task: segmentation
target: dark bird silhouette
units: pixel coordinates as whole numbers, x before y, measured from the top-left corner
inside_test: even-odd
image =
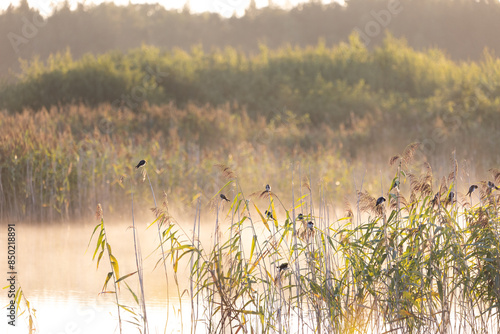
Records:
[[[260,195],[261,198],[270,196],[271,194],[271,187],[268,183],[265,187],[265,189]]]
[[[392,189],[399,188],[400,182],[399,180],[395,180],[393,184],[392,184],[390,189],[388,190],[391,191]]]
[[[451,203],[452,203],[455,195],[454,192],[450,192],[448,198],[448,202]]]
[[[468,192],[467,192],[466,196],[471,196],[474,191],[475,190],[479,187],[476,185],[471,185],[469,188]]]
[[[500,190],[500,188],[496,186],[495,185],[492,181],[488,181],[488,185],[487,183],[488,188],[493,189],[493,188],[497,190]]]
[[[278,268],[280,272],[285,270],[288,269],[288,263],[283,263],[276,268]]]
[[[221,199],[229,202],[230,201],[225,195],[221,193],[220,196]]]
[[[383,197],[379,197],[376,202],[376,206],[378,206],[387,200]]]
[[[304,218],[303,214],[301,213],[299,213],[297,218],[300,220],[303,220]]]
[[[440,193],[441,192],[437,192],[434,197],[432,201],[431,202],[433,208],[434,206],[434,205],[438,204]]]
[[[146,161],[144,160],[140,160],[136,167],[137,169],[145,165],[146,163]]]
[[[312,230],[314,226],[314,223],[311,221],[310,220],[307,224],[307,228],[311,229]]]
[[[275,219],[272,214],[272,212],[271,212],[267,210],[266,209],[265,213],[267,217],[274,220]]]

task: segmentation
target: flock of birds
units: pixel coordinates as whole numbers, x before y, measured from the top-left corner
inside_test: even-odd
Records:
[[[301,229],[299,229],[298,235],[303,239],[309,239],[314,233],[314,224],[311,220],[306,223],[306,220],[303,214],[299,212],[297,218],[302,224]],[[500,190],[491,180],[486,183],[486,189],[487,193],[491,193],[493,189]],[[288,263],[282,263],[276,267],[278,270],[278,275],[281,275],[282,272],[288,269],[289,265]],[[479,188],[475,183],[469,187],[466,196],[472,196],[472,193]],[[387,199],[382,196],[377,198],[375,205],[376,208],[383,204]],[[264,191],[259,195],[262,197],[271,193],[271,186],[267,184]],[[138,164],[135,167],[139,169],[147,164],[146,160],[140,160]],[[454,192],[451,191],[448,196],[448,202],[452,203],[455,196]],[[440,194],[438,191],[431,202],[434,205],[439,200]],[[268,219],[275,220],[271,211],[266,210],[265,214]],[[221,200],[229,202],[231,201],[224,193],[220,193]],[[395,188],[399,188],[399,181],[396,180],[389,191]]]
[[[500,188],[493,183],[492,181],[488,181],[487,184],[487,188],[490,193],[493,189],[500,190]],[[469,188],[467,194],[466,192],[466,196],[472,196],[472,194],[477,188],[478,190],[478,185],[472,184]],[[377,198],[375,206],[377,207],[386,201],[386,199],[382,196],[378,198]],[[455,196],[454,192],[450,192],[448,196],[448,202],[452,203]],[[437,202],[440,195],[438,191],[431,202],[433,204]],[[396,181],[394,186],[389,190],[391,190],[394,188],[399,186],[399,181]]]

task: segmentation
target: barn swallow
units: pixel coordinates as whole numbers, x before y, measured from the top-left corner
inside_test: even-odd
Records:
[[[311,221],[310,220],[307,224],[307,228],[311,229],[312,230],[314,226],[314,223]]]
[[[377,206],[381,204],[387,200],[383,197],[379,197],[376,202],[376,206]]]
[[[432,201],[431,202],[433,208],[434,206],[434,205],[438,203],[439,198],[440,194],[441,193],[437,192],[434,197]]]
[[[137,165],[136,167],[137,169],[145,165],[146,163],[146,161],[144,160],[140,160],[140,161]]]
[[[473,191],[477,189],[479,187],[476,185],[471,185],[469,188],[468,192],[467,192],[466,196],[471,196]]]
[[[500,190],[500,188],[494,185],[496,184],[492,183],[494,182],[488,181],[488,185],[487,183],[488,188],[492,189],[495,188],[496,190]]]
[[[399,180],[395,180],[390,189],[388,190],[391,191],[392,189],[399,188],[400,182]]]
[[[266,209],[265,213],[267,217],[274,220],[275,219],[272,214],[272,212],[271,212],[267,210]]]
[[[230,201],[225,195],[221,193],[220,196],[221,199],[224,200],[228,201],[229,202]]]
[[[266,197],[270,196],[271,192],[271,187],[268,183],[265,187],[265,189],[260,195],[261,199],[262,197]]]
[[[278,268],[280,272],[285,270],[288,269],[288,263],[283,263],[276,268]]]

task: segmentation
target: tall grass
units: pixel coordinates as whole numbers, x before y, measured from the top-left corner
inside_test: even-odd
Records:
[[[142,158],[148,161],[148,175],[153,188],[168,191],[170,202],[178,208],[189,206],[195,194],[202,193],[204,200],[217,190],[217,176],[212,167],[217,161],[238,165],[246,176],[248,184],[257,182],[264,177],[275,178],[288,168],[281,161],[291,155],[304,162],[320,159],[320,154],[328,153],[329,158],[316,166],[318,173],[326,172],[329,178],[342,180],[345,176],[347,164],[328,141],[313,154],[310,150],[307,155],[303,150],[316,134],[299,130],[307,124],[293,121],[271,126],[278,133],[268,140],[262,137],[262,131],[268,131],[269,124],[263,120],[252,121],[244,115],[239,116],[232,114],[229,106],[218,108],[202,108],[191,105],[184,109],[178,109],[171,105],[151,108],[140,114],[127,110],[116,113],[107,105],[94,109],[76,105],[61,113],[54,109],[48,112],[14,114],[0,113],[0,212],[3,218],[49,222],[60,220],[89,219],[94,213],[95,205],[100,202],[108,217],[127,218],[120,212],[130,212],[122,209],[131,199],[124,186],[130,181],[136,192],[136,213],[143,215],[151,205],[149,189],[137,186],[142,179],[133,177],[136,163]],[[275,147],[272,152],[265,150],[269,146]],[[286,129],[294,130],[287,134]]]
[[[280,193],[287,190],[273,187],[269,190],[253,187],[253,194],[245,195],[238,176],[231,168],[220,164],[217,168],[226,184],[208,201],[214,216],[212,242],[200,242],[200,197],[196,199],[196,213],[192,232],[187,232],[168,215],[166,203],[160,211],[163,218],[161,244],[165,244],[169,267],[175,274],[179,299],[187,293],[191,301],[190,325],[183,324],[182,332],[193,332],[201,326],[208,333],[251,333],[366,333],[482,333],[498,331],[500,299],[499,207],[500,195],[486,181],[478,183],[478,189],[470,198],[457,191],[460,177],[459,166],[453,156],[451,172],[443,177],[436,177],[428,163],[415,160],[416,145],[410,145],[401,153],[390,160],[394,178],[387,183],[386,201],[377,205],[377,197],[358,187],[355,212],[348,206],[344,217],[336,217],[339,211],[326,196],[325,185],[313,186],[311,173],[306,179],[295,166],[291,184],[299,184],[298,197],[288,204],[280,199]],[[190,267],[190,282],[182,289],[177,278],[179,268],[186,264]],[[492,168],[489,181],[500,183],[500,171]],[[229,203],[222,199],[220,193],[233,197]],[[165,263],[164,256],[160,255],[158,262]]]
[[[291,175],[291,160],[304,166],[297,185],[301,184],[303,175],[312,175],[323,180],[326,199],[340,202],[355,195],[365,170],[378,171],[385,163],[382,158],[402,149],[401,139],[379,137],[388,128],[386,123],[379,125],[358,119],[350,130],[334,131],[324,123],[320,128],[290,113],[285,116],[280,114],[270,121],[264,119],[252,120],[243,113],[234,114],[230,105],[218,108],[189,106],[182,110],[171,105],[153,106],[138,114],[130,110],[115,111],[109,106],[103,105],[95,109],[74,105],[61,112],[54,109],[37,113],[26,111],[21,114],[0,113],[0,213],[2,218],[48,222],[59,220],[89,219],[94,213],[95,205],[100,202],[108,217],[125,219],[130,209],[121,210],[131,199],[124,189],[129,179],[136,190],[136,213],[142,217],[151,205],[150,189],[136,186],[142,180],[133,177],[134,167],[141,158],[148,161],[148,174],[153,188],[168,191],[170,204],[178,211],[191,206],[193,197],[200,193],[204,202],[219,190],[219,176],[212,166],[220,161],[239,169],[241,187],[247,188],[270,181],[276,189],[287,189],[290,181],[282,175]],[[420,150],[419,155],[424,155],[440,173],[451,164],[440,156],[443,149],[457,147],[457,160],[474,162],[471,177],[485,177],[481,171],[497,163],[495,154],[490,154],[495,148],[496,142],[489,136],[464,136],[459,129],[434,151]],[[380,187],[380,178],[373,171],[363,180],[364,188],[373,192]],[[414,137],[391,122],[390,132],[406,132],[400,138]],[[293,200],[290,191],[280,195],[286,202]],[[389,172],[382,167],[383,178],[389,177]],[[363,146],[366,139],[373,144]]]
[[[143,271],[140,249],[138,249],[138,241],[136,238],[136,232],[134,226],[134,246],[136,258],[137,271],[124,275],[120,276],[120,269],[118,261],[112,252],[112,248],[106,232],[104,221],[104,215],[102,207],[98,203],[96,211],[96,217],[99,222],[95,227],[89,241],[89,246],[98,231],[92,260],[96,260],[96,267],[99,268],[100,261],[106,254],[110,265],[110,270],[107,274],[102,289],[101,294],[111,294],[115,297],[115,301],[117,309],[118,327],[120,333],[123,333],[122,321],[125,321],[132,324],[142,333],[148,333],[148,328],[142,271]],[[128,291],[132,296],[141,312],[137,312],[134,307],[127,306],[120,301],[120,283],[125,284]],[[136,294],[130,287],[126,280],[130,277],[137,274],[139,280],[140,292],[139,299]],[[128,319],[123,316],[121,310],[128,312],[132,318]],[[111,280],[113,284],[113,289],[108,289],[108,284]]]

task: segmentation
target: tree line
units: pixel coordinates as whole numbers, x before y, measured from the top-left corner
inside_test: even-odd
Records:
[[[357,31],[366,45],[370,48],[381,45],[385,30],[397,37],[404,37],[413,48],[420,50],[437,46],[453,59],[465,60],[469,59],[478,60],[486,47],[496,52],[500,51],[500,40],[496,37],[500,27],[500,2],[481,0],[424,0],[420,1],[402,0],[347,0],[345,7],[336,3],[326,4],[316,1],[311,1],[288,10],[273,6],[257,9],[252,1],[242,17],[225,18],[215,13],[194,14],[186,7],[183,11],[167,10],[163,6],[150,4],[119,6],[109,3],[97,5],[79,4],[75,10],[71,10],[68,3],[52,11],[44,19],[23,0],[18,7],[11,6],[0,14],[0,76],[5,78],[10,68],[19,71],[18,58],[30,59],[37,54],[43,61],[52,54],[70,49],[76,59],[87,53],[100,54],[113,50],[125,51],[145,44],[170,49],[177,47],[188,51],[192,45],[199,44],[208,52],[211,48],[222,48],[230,46],[249,55],[258,53],[262,44],[274,49],[288,45],[303,47],[316,44],[321,38],[329,47],[346,40],[352,31]]]

